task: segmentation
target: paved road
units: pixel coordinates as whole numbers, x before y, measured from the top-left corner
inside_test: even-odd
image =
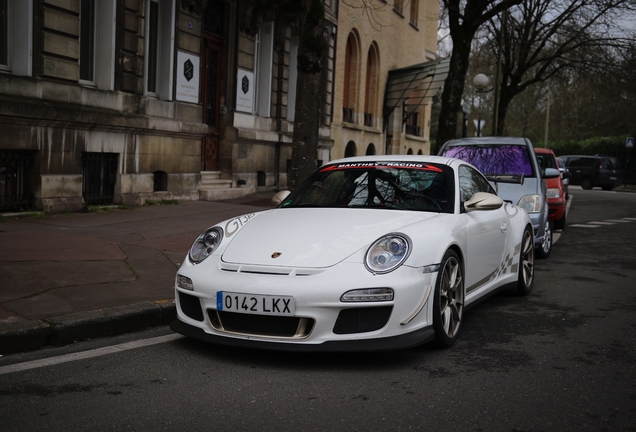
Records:
[[[132,335],[0,358],[0,422],[3,430],[232,430],[342,430],[581,431],[633,431],[636,424],[636,314],[635,268],[633,264],[636,230],[636,195],[574,190],[569,223],[548,260],[538,261],[534,293],[525,298],[498,294],[467,313],[461,338],[453,348],[441,351],[428,346],[410,350],[377,354],[332,354],[310,355],[242,350],[210,345],[172,335],[166,328]],[[43,359],[48,365],[23,363]],[[33,369],[9,371],[22,365]]]

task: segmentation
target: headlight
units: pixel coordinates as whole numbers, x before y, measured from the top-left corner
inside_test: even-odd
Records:
[[[400,234],[389,234],[375,241],[367,251],[365,259],[365,265],[368,270],[375,274],[381,274],[388,273],[396,269],[405,261],[409,254],[411,249],[410,243],[410,239],[404,235]]]
[[[541,199],[539,195],[527,195],[522,197],[519,201],[518,206],[524,209],[528,213],[536,213],[541,211]]]
[[[192,245],[189,251],[189,257],[192,262],[196,264],[201,262],[211,254],[216,249],[223,239],[223,230],[218,227],[214,227],[207,230],[197,237],[197,238]]]
[[[560,192],[558,188],[548,188],[547,191],[547,198],[560,198]]]

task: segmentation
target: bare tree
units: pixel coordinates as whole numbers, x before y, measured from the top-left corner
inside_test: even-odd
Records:
[[[444,86],[441,101],[441,108],[438,127],[436,145],[438,147],[448,140],[455,138],[459,122],[458,116],[461,106],[465,79],[468,69],[472,42],[478,29],[485,23],[492,19],[498,14],[514,5],[518,4],[523,0],[441,0],[448,16],[449,31],[452,42],[452,52],[450,60],[449,73]]]
[[[568,70],[579,70],[589,74],[593,71],[602,71],[606,73],[614,67],[614,57],[611,50],[625,48],[631,40],[620,30],[618,23],[622,14],[634,11],[634,0],[525,0],[520,4],[510,9],[504,25],[499,17],[491,19],[488,27],[490,31],[490,44],[493,54],[502,53],[502,77],[499,91],[500,97],[497,112],[497,135],[504,135],[506,115],[512,99],[532,85],[546,81]]]
[[[323,100],[323,83],[325,78],[327,49],[329,33],[325,27],[325,12],[322,0],[303,0],[302,17],[300,21],[300,35],[298,53],[298,66],[296,108],[294,127],[290,177],[287,182],[291,189],[295,188],[301,180],[309,176],[316,168],[321,108]]]

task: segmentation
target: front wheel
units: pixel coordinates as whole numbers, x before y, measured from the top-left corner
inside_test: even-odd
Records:
[[[524,232],[522,237],[519,263],[519,267],[517,287],[515,294],[521,296],[525,296],[529,294],[533,288],[534,276],[534,241],[531,227],[527,227]]]
[[[581,188],[587,190],[589,190],[593,188],[593,182],[591,178],[589,177],[584,177],[581,181]]]
[[[449,347],[453,345],[458,336],[463,317],[465,292],[462,266],[457,255],[454,251],[448,250],[444,256],[437,279],[435,289],[433,307],[433,321],[435,333],[435,337],[437,345],[443,347]]]
[[[543,243],[537,248],[537,257],[541,259],[548,258],[551,252],[552,245],[553,239],[553,235],[550,221],[546,220],[545,223]]]

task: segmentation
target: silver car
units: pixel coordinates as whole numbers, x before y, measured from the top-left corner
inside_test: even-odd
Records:
[[[477,137],[452,140],[444,144],[438,154],[442,156],[458,158],[472,164],[482,172],[493,186],[500,197],[526,210],[533,224],[535,238],[534,242],[538,258],[546,258],[550,255],[552,246],[552,227],[550,222],[546,190],[545,178],[551,178],[561,176],[556,168],[548,168],[542,173],[536,158],[534,149],[529,139],[513,137]]]

